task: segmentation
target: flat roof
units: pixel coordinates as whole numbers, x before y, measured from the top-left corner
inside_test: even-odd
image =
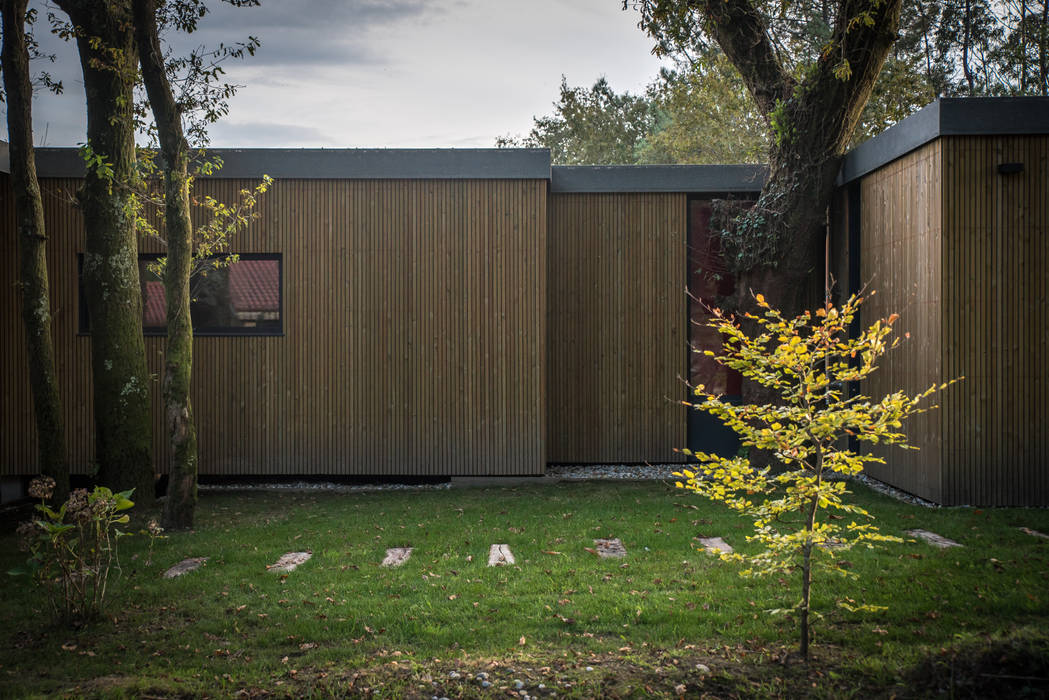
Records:
[[[759,193],[767,177],[767,167],[762,165],[742,165],[636,165],[614,166],[552,166],[551,171],[551,191],[559,193],[652,192],[724,193]]]
[[[962,98],[940,98],[881,133],[856,147],[846,155],[837,182],[843,184],[855,180],[922,146],[939,137],[949,136],[1049,134],[1049,97],[966,97]]]
[[[544,149],[259,149],[210,149],[209,153],[222,159],[223,167],[210,177],[223,179],[257,178],[264,174],[279,179],[545,179],[549,178],[550,160],[549,150]],[[41,177],[83,177],[84,167],[76,148],[37,148],[37,173]]]
[[[552,192],[605,193],[681,192],[700,194],[759,193],[767,176],[767,167],[758,165],[683,165],[551,166],[548,149],[267,149],[214,149],[210,151],[222,159],[224,165],[211,178],[257,178],[264,174],[280,179],[548,179]],[[77,178],[84,176],[84,166],[76,148],[36,148],[38,176],[48,178]],[[7,144],[0,142],[0,171],[7,172]]]

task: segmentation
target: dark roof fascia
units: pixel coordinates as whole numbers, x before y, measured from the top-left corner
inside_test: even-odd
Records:
[[[762,165],[625,165],[621,166],[552,166],[551,171],[551,193],[613,193],[678,192],[699,194],[704,193],[759,193],[767,177],[767,167]]]
[[[839,185],[853,181],[938,138],[946,136],[977,136],[1049,134],[1049,97],[974,97],[970,98],[941,98],[899,122],[880,134],[861,144],[846,155],[838,179]]]
[[[227,179],[240,178],[259,178],[264,174],[279,179],[549,179],[550,155],[547,149],[494,149],[212,149],[208,153],[222,158],[223,166],[211,178]],[[41,148],[36,150],[38,174],[42,177],[84,177],[84,167],[76,148]]]

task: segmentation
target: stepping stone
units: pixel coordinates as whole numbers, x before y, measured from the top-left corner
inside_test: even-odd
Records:
[[[195,558],[187,558],[171,567],[163,574],[163,578],[168,579],[177,577],[195,570],[201,567],[208,559],[207,557],[197,557]]]
[[[943,549],[954,547],[961,547],[964,546],[954,541],[929,531],[921,529],[906,530],[906,534],[922,539],[932,546]]]
[[[296,569],[300,565],[306,562],[312,557],[312,552],[291,552],[283,554],[274,564],[267,566],[267,570],[281,572],[290,572]]]
[[[385,567],[397,567],[402,565],[410,558],[413,548],[411,547],[399,547],[397,548],[390,548],[386,550],[386,555],[380,566]]]
[[[1026,527],[1020,527],[1019,529],[1023,532],[1029,535],[1045,539],[1049,539],[1049,535]]]
[[[488,566],[515,565],[515,559],[507,544],[491,544],[488,562]]]
[[[594,539],[594,543],[597,554],[603,558],[623,558],[627,555],[627,551],[619,538],[613,538],[611,539]]]
[[[697,538],[707,552],[712,553],[731,553],[734,551],[731,545],[727,543],[720,537],[707,537],[703,538]]]

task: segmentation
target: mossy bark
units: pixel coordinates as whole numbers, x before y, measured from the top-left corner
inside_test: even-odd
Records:
[[[135,488],[134,501],[148,505],[154,502],[150,391],[142,331],[142,301],[139,283],[138,252],[135,223],[136,205],[133,193],[137,178],[133,118],[133,90],[137,75],[137,52],[133,38],[130,0],[55,0],[75,24],[87,106],[87,144],[90,157],[84,183],[78,195],[86,230],[83,276],[91,327],[92,369],[99,481],[115,490]]]
[[[10,167],[17,224],[22,312],[26,335],[26,347],[38,438],[39,471],[55,480],[54,503],[64,502],[69,490],[69,476],[64,429],[55,366],[46,252],[46,233],[41,196],[35,165],[35,151],[33,146],[31,109],[32,91],[24,25],[28,0],[2,0],[3,37],[2,66],[7,109]]]
[[[193,332],[190,314],[190,279],[193,253],[189,195],[190,179],[188,172],[189,148],[183,130],[180,111],[174,99],[166,73],[157,31],[155,3],[151,0],[134,0],[135,34],[144,82],[156,124],[163,159],[165,194],[165,222],[167,238],[167,259],[165,267],[167,338],[163,387],[165,421],[172,461],[168,489],[163,511],[162,526],[167,529],[186,529],[192,527],[197,494],[198,452],[190,396]]]
[[[705,16],[708,29],[731,62],[737,68],[768,125],[770,139],[769,176],[756,203],[721,232],[724,260],[736,278],[735,295],[725,303],[740,310],[754,310],[751,294],[761,293],[789,318],[822,300],[822,269],[825,221],[843,156],[897,32],[902,0],[839,0],[829,49],[797,80],[781,62],[762,16],[749,0],[700,0],[697,4]],[[753,382],[743,382],[743,401],[759,404],[777,400],[775,396]]]
[[[787,316],[795,315],[820,298],[824,215],[831,201],[840,164],[885,59],[895,39],[902,0],[839,0],[829,48],[798,80],[781,63],[760,13],[749,0],[704,0],[698,3],[713,37],[742,76],[770,131],[769,177],[755,206],[743,213],[725,233],[723,247],[727,264],[737,276],[737,304],[749,308],[749,291],[760,292]]]

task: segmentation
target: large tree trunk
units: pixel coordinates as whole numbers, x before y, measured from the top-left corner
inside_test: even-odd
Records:
[[[174,99],[166,73],[158,36],[154,0],[134,0],[135,34],[144,81],[156,124],[163,160],[165,191],[165,220],[167,240],[167,258],[164,281],[166,296],[167,338],[163,387],[165,419],[171,456],[171,469],[162,520],[163,527],[170,529],[186,529],[192,527],[197,494],[198,455],[195,428],[190,400],[193,334],[190,312],[190,279],[192,263],[192,228],[189,193],[190,181],[188,173],[189,149],[183,130],[180,111]]]
[[[133,124],[133,89],[137,74],[137,54],[132,32],[132,14],[129,0],[55,0],[75,24],[87,104],[87,144],[90,154],[84,185],[78,195],[87,233],[83,272],[91,330],[92,367],[97,456],[100,482],[115,489],[135,488],[135,501],[148,505],[154,502],[154,472],[152,464],[150,390],[142,331],[142,311],[132,186],[137,179]]]
[[[39,470],[56,481],[54,492],[55,502],[63,502],[69,490],[69,471],[65,452],[66,448],[54,359],[48,274],[46,260],[46,234],[40,190],[35,165],[31,111],[32,89],[24,25],[28,0],[2,0],[3,37],[2,70],[6,97],[10,163],[20,255],[20,290],[22,297],[22,312],[26,333],[26,346],[38,437]]]
[[[819,278],[825,214],[833,195],[835,179],[850,139],[894,39],[899,20],[901,0],[841,0],[838,7],[831,47],[797,83],[780,63],[760,13],[746,0],[703,0],[696,3],[707,19],[711,34],[741,74],[770,128],[769,178],[755,206],[742,214],[724,234],[723,246],[726,262],[737,275],[737,302],[746,308],[750,291],[760,292],[787,314],[797,314],[818,298],[821,287]],[[867,12],[872,23],[851,21]]]

